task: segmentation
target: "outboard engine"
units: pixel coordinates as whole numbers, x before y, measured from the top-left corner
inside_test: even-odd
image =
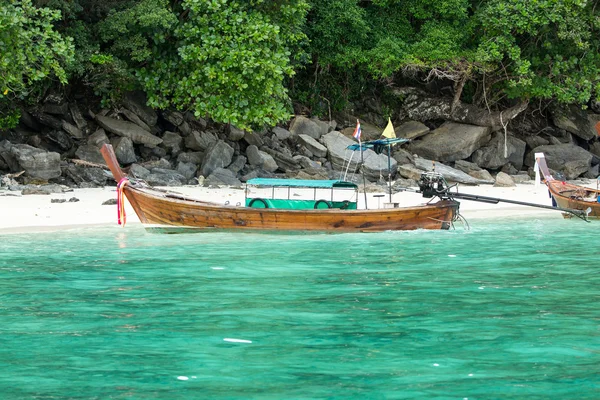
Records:
[[[426,172],[422,173],[418,183],[420,190],[424,198],[431,198],[437,196],[443,199],[448,197],[448,191],[449,187],[445,179],[441,174],[433,172]]]

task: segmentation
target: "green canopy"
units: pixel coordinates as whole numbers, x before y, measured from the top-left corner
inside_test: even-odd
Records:
[[[255,178],[247,181],[246,183],[253,186],[284,187],[314,188],[349,188],[356,189],[357,185],[351,182],[336,180],[308,180],[288,179],[266,178]]]

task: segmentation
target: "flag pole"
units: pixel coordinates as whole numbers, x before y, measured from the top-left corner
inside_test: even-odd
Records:
[[[389,198],[389,202],[392,203],[392,185],[391,180],[392,176],[391,171],[391,145],[388,141],[388,155],[387,153],[388,159],[388,178]]]
[[[360,134],[358,138],[361,157],[361,169],[363,181],[363,188],[365,203],[365,209],[368,209],[367,202],[366,181],[364,167],[364,162],[362,145],[360,136]]]

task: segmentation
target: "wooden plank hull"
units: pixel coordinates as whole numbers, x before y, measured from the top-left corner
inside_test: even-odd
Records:
[[[600,204],[597,199],[600,195],[600,190],[591,189],[555,179],[550,172],[543,153],[536,153],[535,158],[538,164],[546,185],[554,201],[558,207],[566,209],[587,211],[585,210],[590,210],[587,216],[588,219],[600,219]],[[572,218],[573,214],[567,213],[563,213],[563,218]]]
[[[321,232],[370,232],[391,230],[438,229],[449,229],[458,212],[459,202],[446,200],[430,205],[390,209],[368,210],[341,210],[337,209],[297,210],[267,209],[230,206],[190,200],[169,198],[159,192],[155,193],[150,189],[139,189],[126,185],[124,192],[141,221],[150,229],[166,232],[180,232],[184,230],[207,230],[211,229],[228,230],[306,231]]]
[[[558,207],[576,210],[585,210],[590,209],[588,216],[588,218],[595,219],[600,219],[600,203],[598,203],[597,199],[600,194],[600,191],[564,182],[554,180],[552,181],[547,181],[546,184],[552,196]],[[563,213],[564,218],[572,218],[572,214]]]
[[[369,210],[316,209],[300,210],[254,208],[223,205],[201,201],[160,191],[139,183],[129,182],[123,186],[123,191],[142,223],[152,230],[158,229],[164,232],[175,232],[201,230],[241,230],[327,232],[370,232],[391,230],[438,229],[449,229],[458,215],[459,203],[452,200],[443,200],[433,204],[411,207]],[[104,145],[101,152],[116,181],[120,182],[126,178],[110,145]]]

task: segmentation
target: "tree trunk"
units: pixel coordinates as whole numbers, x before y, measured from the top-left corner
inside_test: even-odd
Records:
[[[481,126],[490,127],[495,131],[502,128],[501,119],[504,124],[513,119],[527,108],[529,101],[524,101],[514,106],[500,112],[490,112],[486,109],[456,101],[453,108],[453,99],[441,97],[433,97],[427,93],[415,88],[406,87],[395,89],[394,94],[404,99],[403,106],[401,112],[407,117],[418,121],[422,121],[440,119]]]

